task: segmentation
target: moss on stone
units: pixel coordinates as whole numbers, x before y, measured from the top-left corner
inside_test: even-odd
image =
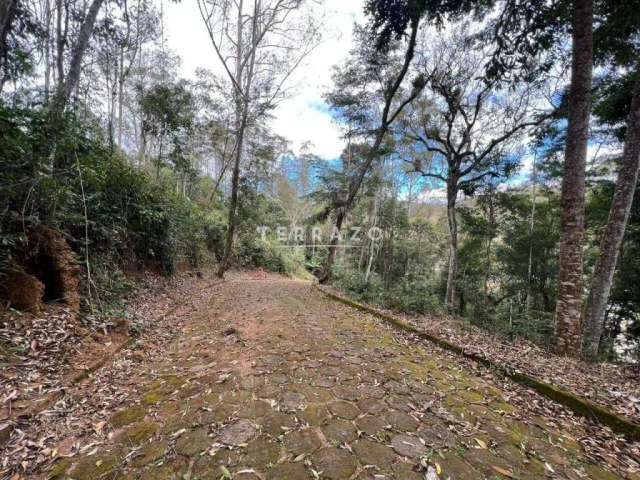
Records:
[[[144,395],[142,399],[143,404],[148,405],[153,405],[158,403],[166,398],[167,394],[159,390],[154,390],[156,391],[151,391]]]
[[[181,414],[177,414],[170,417],[165,421],[161,430],[162,434],[172,434],[179,430],[183,429],[188,429],[192,426],[191,423],[191,419],[189,419],[185,416]]]
[[[147,421],[141,421],[126,429],[123,433],[118,436],[118,441],[126,441],[134,445],[137,445],[150,438],[158,431],[158,423]]]
[[[183,385],[178,392],[178,397],[184,399],[189,398],[203,391],[205,386],[194,382],[192,383]]]
[[[106,454],[106,455],[86,457],[80,460],[73,469],[70,474],[74,480],[96,480],[107,474],[112,472],[119,466],[120,456],[115,454]]]
[[[280,447],[278,443],[269,441],[265,439],[259,438],[249,443],[245,451],[246,454],[243,462],[260,470],[266,469],[266,466],[275,464],[278,460],[280,456]]]
[[[176,443],[175,451],[180,455],[193,456],[207,449],[213,442],[209,437],[206,430],[202,428],[200,428],[193,431],[183,434]]]
[[[489,407],[495,412],[507,413],[508,414],[513,413],[518,409],[512,405],[503,401],[494,401],[490,402]]]
[[[140,478],[140,480],[171,480],[175,478],[173,469],[166,465],[164,465],[159,467],[155,467],[151,469],[146,471]]]
[[[158,413],[163,417],[167,417],[175,414],[180,411],[180,405],[177,401],[173,400],[169,400],[162,403],[158,408]]]
[[[185,383],[185,379],[179,377],[175,375],[169,375],[163,378],[163,386],[167,386],[164,388],[168,388],[170,387],[174,389],[178,388]]]
[[[278,437],[286,432],[286,430],[292,429],[295,425],[294,417],[279,412],[274,412],[261,419],[257,422],[261,425],[263,433],[265,433],[273,437]]]
[[[447,452],[443,454],[443,458],[436,458],[436,460],[439,464],[442,470],[444,478],[481,478],[481,474],[474,468],[453,452]]]
[[[119,411],[110,418],[109,422],[113,427],[117,428],[126,426],[142,419],[146,414],[146,410],[141,406],[134,406]]]
[[[134,458],[131,464],[136,467],[141,467],[147,465],[160,459],[163,457],[166,451],[167,444],[163,441],[156,441],[150,443],[146,445],[140,450],[139,455]]]
[[[475,391],[469,390],[462,390],[457,392],[460,397],[469,402],[479,402],[483,400],[484,400],[484,396],[482,394]]]
[[[301,480],[310,478],[310,474],[307,472],[302,463],[282,463],[284,464],[279,464],[269,471],[267,476],[268,480]]]
[[[214,407],[210,412],[203,416],[205,423],[214,423],[212,422],[222,423],[226,422],[230,417],[234,416],[234,414],[239,408],[235,405],[227,403],[220,403]]]
[[[307,423],[312,426],[320,426],[323,422],[328,416],[327,408],[323,405],[319,404],[311,404],[306,406],[305,411],[299,412],[298,416]]]
[[[521,372],[512,370],[477,353],[465,351],[465,349],[446,340],[420,330],[405,321],[326,290],[319,286],[316,286],[321,292],[333,299],[357,309],[371,314],[389,323],[399,329],[412,333],[445,349],[459,354],[475,361],[482,365],[498,370],[514,381],[533,389],[539,393],[567,407],[577,414],[587,418],[596,419],[601,423],[608,426],[617,433],[621,433],[633,440],[640,438],[640,425],[601,406],[557,386],[546,383]]]
[[[47,477],[48,480],[57,480],[62,478],[66,472],[70,467],[72,463],[69,458],[65,458],[56,462],[49,471]]]

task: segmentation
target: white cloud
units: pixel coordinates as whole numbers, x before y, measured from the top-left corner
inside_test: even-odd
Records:
[[[603,160],[609,157],[619,155],[622,151],[622,144],[618,143],[604,144],[593,142],[588,145],[587,150],[587,162],[588,164]]]
[[[313,152],[326,159],[336,158],[342,150],[344,142],[340,137],[340,130],[333,122],[321,95],[330,88],[332,67],[345,61],[352,46],[352,29],[354,22],[362,22],[364,0],[324,0],[320,9],[324,12],[323,27],[324,34],[322,42],[309,56],[291,79],[292,95],[280,104],[274,113],[275,119],[273,126],[275,132],[290,140],[294,149],[299,149],[302,143],[309,141],[314,145]],[[221,67],[215,56],[205,27],[195,0],[176,3],[164,2],[164,27],[167,47],[179,54],[182,59],[183,76],[192,77],[197,68],[204,67],[215,72],[222,72]]]
[[[341,133],[338,127],[327,112],[318,109],[309,103],[309,99],[300,94],[295,102],[287,101],[278,108],[273,126],[275,131],[291,141],[293,149],[297,151],[304,142],[311,142],[312,146],[310,151],[325,159],[332,159],[339,156],[344,146],[344,142],[340,137]]]
[[[446,203],[447,198],[446,187],[440,187],[438,188],[430,188],[426,189],[418,195],[417,199],[418,203],[429,204],[439,204]]]

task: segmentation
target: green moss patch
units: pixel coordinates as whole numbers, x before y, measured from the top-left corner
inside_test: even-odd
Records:
[[[127,408],[120,411],[115,414],[110,418],[109,422],[113,427],[117,428],[126,426],[142,419],[146,414],[146,410],[141,406],[135,406],[133,407]]]
[[[206,430],[201,428],[182,435],[178,440],[175,447],[176,453],[186,456],[193,456],[207,449],[213,442],[209,437]]]
[[[141,421],[128,428],[117,437],[117,441],[122,441],[137,445],[150,438],[158,431],[158,423],[146,421]]]
[[[243,462],[260,470],[265,470],[266,466],[276,464],[280,456],[280,447],[278,443],[269,441],[265,439],[260,438],[249,443],[246,449],[246,454]]]
[[[141,467],[147,465],[160,459],[165,455],[166,450],[167,446],[166,442],[162,441],[157,441],[148,444],[141,449],[138,456],[133,459],[132,464],[135,467]]]
[[[65,458],[56,462],[48,473],[47,478],[49,480],[56,480],[61,479],[70,467],[72,463],[70,459]]]
[[[143,404],[148,405],[153,405],[158,403],[167,397],[166,393],[159,390],[151,391],[144,395],[142,399]]]
[[[114,471],[119,466],[120,458],[117,454],[106,454],[108,455],[86,457],[80,460],[69,474],[75,480],[96,480]]]
[[[158,467],[146,471],[140,478],[140,480],[171,480],[175,478],[173,469],[166,465]]]

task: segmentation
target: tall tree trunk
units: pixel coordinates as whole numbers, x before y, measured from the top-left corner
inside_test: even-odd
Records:
[[[109,143],[110,151],[113,152],[115,148],[116,136],[116,110],[118,87],[118,78],[120,77],[119,68],[119,62],[116,54],[113,66],[114,66],[114,70],[112,82],[109,91],[109,118],[108,125]],[[109,82],[107,79],[107,86]],[[107,78],[109,77],[107,72]]]
[[[56,79],[59,89],[61,88],[64,82],[64,50],[66,39],[66,31],[64,31],[62,26],[63,22],[63,4],[62,0],[56,0]]]
[[[386,96],[380,124],[372,148],[367,154],[366,158],[354,182],[350,184],[345,203],[339,206],[335,226],[339,231],[348,212],[351,208],[358,194],[364,179],[372,164],[379,154],[380,147],[390,125],[405,106],[418,96],[423,87],[414,90],[409,98],[402,103],[398,110],[390,117],[392,103],[400,87],[406,76],[414,56],[419,26],[419,17],[411,20],[411,32],[402,68]],[[322,284],[329,284],[331,280],[331,270],[335,257],[337,245],[332,241],[329,247],[322,276],[318,281]]]
[[[58,87],[52,108],[53,122],[58,120],[66,107],[71,95],[79,81],[80,77],[83,58],[95,25],[97,15],[104,1],[105,0],[93,0],[81,26],[77,41],[72,53],[68,72],[63,80],[60,76]]]
[[[365,283],[368,283],[371,274],[373,262],[375,257],[376,249],[376,244],[373,240],[369,239],[369,255],[366,268],[365,275]],[[378,198],[379,192],[377,191],[374,198],[372,227],[374,228],[377,227],[378,205]]]
[[[13,21],[17,8],[17,0],[3,0],[0,3],[0,91],[1,93],[7,74],[7,60],[8,50],[7,39],[12,27]]]
[[[613,200],[611,205],[607,224],[602,236],[599,255],[597,259],[590,291],[585,310],[583,326],[581,352],[582,358],[587,361],[595,361],[597,357],[599,344],[603,329],[605,313],[614,276],[616,264],[633,201],[640,168],[640,63],[636,69],[636,76],[628,121],[623,155],[618,173]]]
[[[7,51],[7,38],[10,31],[17,7],[17,0],[4,0],[0,5],[0,61],[5,59]]]
[[[494,200],[494,194],[493,187],[490,187],[489,194],[488,224],[489,228],[487,244],[485,252],[486,257],[485,272],[483,290],[485,303],[489,298],[489,281],[491,277],[492,269],[491,255],[493,242],[495,236],[496,226],[496,220]]]
[[[242,147],[246,123],[245,117],[243,124],[239,130],[237,138],[238,143],[235,154],[234,165],[232,177],[232,184],[230,204],[228,218],[228,227],[224,255],[218,269],[217,276],[222,279],[225,273],[228,269],[233,247],[235,231],[237,224],[238,202],[238,196],[240,173],[240,167]]]
[[[527,282],[525,309],[527,316],[533,304],[533,254],[535,219],[537,198],[536,196],[537,174],[537,156],[534,154],[532,169],[532,180],[531,203],[531,209],[529,225],[529,252],[528,259]]]
[[[52,15],[51,6],[51,0],[45,0],[45,49],[45,57],[44,61],[45,65],[44,78],[44,99],[46,105],[49,101],[51,77],[51,19]]]
[[[147,139],[144,130],[143,126],[141,124],[140,129],[139,145],[138,158],[138,166],[142,168],[146,167],[146,161]],[[135,124],[137,129],[138,123],[134,121],[134,126]]]
[[[123,114],[124,92],[125,75],[126,75],[124,68],[124,56],[123,49],[121,49],[120,56],[120,74],[118,77],[118,124],[117,143],[119,148],[122,149],[123,127]]]
[[[555,324],[556,344],[558,353],[576,355],[580,347],[580,323],[582,300],[583,251],[585,187],[585,174],[591,100],[591,92],[593,53],[593,0],[573,0],[573,20],[572,71],[569,95],[569,105],[567,135],[561,197],[561,230],[558,287]]]
[[[247,98],[252,79],[252,72],[255,59],[257,44],[255,46],[258,10],[257,6],[253,13],[251,61],[246,79],[247,90],[242,92],[244,66],[242,62],[243,34],[243,0],[239,1],[238,8],[236,50],[235,95],[236,125],[236,136],[234,166],[232,175],[231,194],[228,219],[228,227],[224,254],[217,273],[218,278],[222,278],[229,267],[233,246],[235,231],[238,219],[238,195],[240,176],[240,167],[242,156],[245,130],[247,125],[249,105]]]
[[[372,217],[370,228],[377,228],[379,203],[382,205],[383,201],[382,194],[383,196],[382,187],[383,183],[381,181],[375,192],[373,200]],[[371,273],[374,260],[376,256],[377,247],[376,242],[369,238],[369,252],[365,274],[365,282],[368,283]],[[383,170],[384,160],[380,165],[379,171],[377,175],[382,178],[384,174]],[[362,252],[364,252],[365,248],[362,248]]]
[[[457,275],[458,265],[458,241],[457,220],[455,214],[455,208],[457,193],[457,178],[450,177],[447,187],[447,215],[449,231],[449,259],[447,281],[445,301],[447,308],[450,313],[454,311],[456,294],[455,284]]]
[[[336,235],[332,235],[324,267],[322,277],[318,280],[322,284],[330,284],[332,279],[332,271],[335,260],[335,257],[339,241],[339,237]],[[345,209],[341,208],[336,213],[335,231],[340,232],[346,215]]]

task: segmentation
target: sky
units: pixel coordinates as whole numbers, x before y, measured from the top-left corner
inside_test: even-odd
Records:
[[[313,146],[311,151],[324,159],[336,159],[340,154],[344,145],[339,129],[333,120],[321,95],[330,88],[332,67],[344,62],[352,45],[352,29],[354,22],[364,21],[363,8],[364,0],[325,0],[320,4],[325,16],[325,27],[322,42],[307,58],[291,79],[292,95],[278,106],[272,126],[274,132],[290,140],[292,148],[297,151],[304,142],[310,142]],[[182,76],[192,78],[196,69],[202,67],[219,72],[221,67],[211,46],[205,26],[199,12],[196,0],[187,0],[177,3],[164,1],[164,29],[166,46],[182,57]]]
[[[316,49],[308,56],[290,80],[291,96],[280,104],[274,113],[275,118],[271,126],[274,132],[288,139],[294,152],[298,152],[302,144],[311,142],[311,152],[329,161],[338,158],[345,145],[340,131],[323,99],[323,93],[330,90],[332,67],[344,63],[353,44],[352,31],[354,23],[364,21],[363,6],[365,0],[306,0],[311,3],[319,5],[319,10],[324,14],[323,39]],[[165,0],[155,0],[163,7],[165,45],[182,58],[182,77],[193,78],[196,69],[201,67],[223,74],[222,67],[215,54],[199,11],[196,0],[184,0],[178,3]],[[507,181],[506,186],[513,186],[530,180],[533,155],[524,155],[519,173]],[[440,201],[444,196],[444,190],[433,186],[422,193],[423,201]],[[602,148],[589,145],[589,158],[604,154]]]

